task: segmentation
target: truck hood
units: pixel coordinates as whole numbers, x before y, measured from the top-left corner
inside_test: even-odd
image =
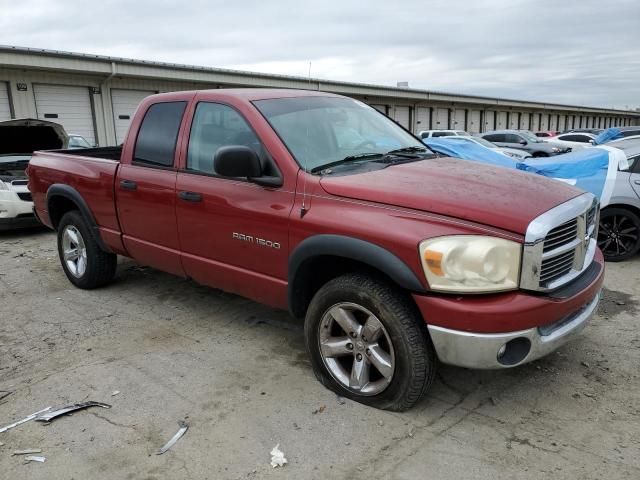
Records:
[[[37,150],[48,150],[65,148],[68,143],[68,136],[61,124],[35,119],[17,119],[0,122],[0,155],[13,154],[31,154]]]
[[[574,187],[534,174],[499,167],[495,167],[447,157],[395,165],[382,169],[359,174],[336,176],[329,175],[322,177],[320,184],[327,193],[337,196],[392,205],[444,215],[494,227],[524,235],[529,224],[533,219],[546,211],[583,193]]]

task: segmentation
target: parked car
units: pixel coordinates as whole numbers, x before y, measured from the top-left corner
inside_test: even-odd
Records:
[[[428,130],[424,131],[420,131],[418,136],[421,138],[443,137],[446,136],[470,136],[470,134],[464,131],[456,130]]]
[[[566,133],[554,137],[544,138],[543,141],[551,142],[569,147],[574,151],[589,147],[593,144],[596,137],[596,135],[587,133]]]
[[[623,137],[627,137],[631,136],[640,135],[640,126],[627,126],[625,127],[614,127],[616,128],[621,132]]]
[[[531,132],[523,130],[499,130],[497,131],[487,132],[481,135],[484,139],[501,147],[509,148],[527,151],[534,157],[546,157],[570,152],[572,148],[552,142],[547,142],[537,137]]]
[[[535,132],[535,136],[543,138],[552,137],[556,136],[562,132],[557,131],[549,130],[547,131],[539,131]]]
[[[28,180],[25,171],[34,150],[62,148],[67,145],[67,136],[62,126],[51,122],[34,119],[20,119],[0,122],[0,230],[6,230],[24,227],[31,227],[39,224],[33,212],[32,196],[28,189]]]
[[[69,135],[68,149],[83,148],[92,148],[96,146],[89,143],[85,138],[80,135],[74,134]]]
[[[588,133],[592,134],[596,136],[604,131],[604,129],[598,128],[577,128],[573,129],[569,129],[564,131],[563,133]]]
[[[449,137],[444,137],[455,141],[472,142],[482,146],[493,150],[498,151],[510,157],[515,158],[519,160],[524,160],[528,158],[531,158],[531,154],[522,150],[519,150],[510,148],[500,147],[480,137],[468,136],[451,136]]]
[[[304,337],[315,374],[324,385],[341,395],[380,408],[405,411],[429,391],[438,362],[473,368],[509,368],[550,353],[582,330],[598,304],[605,266],[595,238],[598,204],[595,197],[571,186],[530,174],[436,155],[392,120],[357,100],[323,92],[261,89],[218,90],[155,94],[140,102],[123,147],[37,152],[27,169],[38,215],[47,226],[56,229],[61,266],[70,282],[81,289],[97,288],[114,280],[117,255],[291,312],[294,317],[304,318]],[[356,131],[364,141],[357,145],[338,142],[342,132]],[[578,226],[574,236],[568,235],[564,225],[575,220]]]
[[[606,145],[621,149],[627,157],[629,164],[629,169],[625,171],[618,171],[613,192],[609,205],[602,209],[600,216],[598,235],[598,245],[602,250],[606,260],[611,261],[620,261],[628,259],[640,251],[640,140],[625,142],[612,142]]]

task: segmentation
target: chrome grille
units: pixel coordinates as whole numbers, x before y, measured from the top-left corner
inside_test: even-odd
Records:
[[[547,258],[542,261],[540,272],[540,283],[542,284],[558,278],[570,272],[573,266],[575,255],[575,250],[573,249],[563,253],[562,253],[554,257]]]
[[[578,220],[579,219],[575,218],[559,226],[552,229],[547,235],[544,242],[543,253],[546,253],[569,243],[570,243],[577,238]]]
[[[11,182],[12,185],[17,186],[27,185],[28,184],[28,180],[15,180]]]
[[[591,263],[595,254],[598,216],[598,201],[591,193],[586,193],[548,211],[532,221],[526,232],[521,273],[521,288],[530,290],[543,291],[553,290],[569,282],[581,274]]]

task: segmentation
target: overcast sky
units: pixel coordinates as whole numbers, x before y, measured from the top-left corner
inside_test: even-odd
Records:
[[[313,2],[286,0],[205,1],[119,0],[78,1],[74,0],[0,0],[0,44],[4,44],[282,74],[307,76],[310,63],[312,77],[396,86],[396,81],[406,81],[414,88],[573,104],[623,108],[640,108],[640,0],[579,1],[523,0],[453,0],[377,1],[326,0]]]

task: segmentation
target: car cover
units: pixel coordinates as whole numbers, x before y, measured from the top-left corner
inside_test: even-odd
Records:
[[[618,170],[628,170],[628,164],[626,156],[622,150],[608,146],[600,146],[589,148],[566,154],[549,157],[540,157],[519,161],[477,144],[452,141],[445,138],[427,139],[422,141],[433,150],[444,155],[502,167],[516,169],[544,176],[573,185],[581,189],[592,193],[598,197],[602,206],[606,206],[610,200]]]
[[[594,145],[600,145],[623,137],[622,132],[618,128],[612,127],[614,128],[609,128],[600,133],[594,140]]]

